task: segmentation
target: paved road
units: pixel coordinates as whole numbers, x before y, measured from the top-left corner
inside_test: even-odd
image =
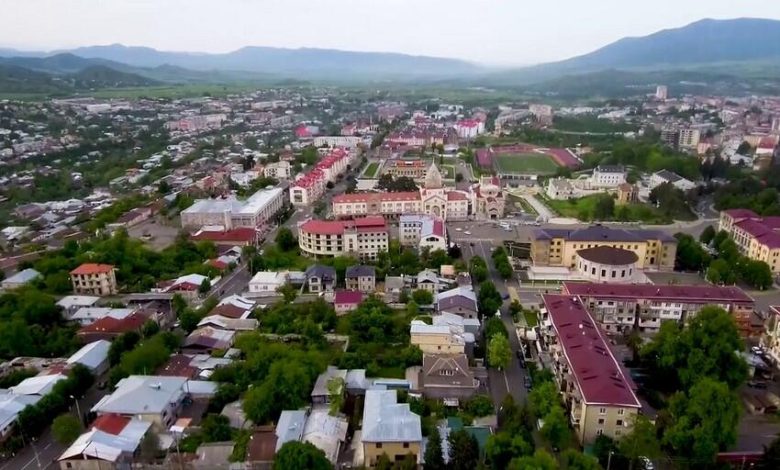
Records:
[[[500,406],[507,394],[511,394],[518,404],[524,403],[527,393],[524,387],[524,378],[526,374],[526,369],[521,368],[517,353],[520,348],[520,342],[517,337],[515,327],[508,312],[509,301],[505,299],[502,309],[502,319],[509,333],[510,346],[513,352],[509,367],[503,371],[491,368],[488,369],[488,376],[490,392],[495,406]],[[491,257],[493,246],[489,241],[474,241],[472,246],[467,242],[462,248],[464,259],[468,260],[474,256],[481,256],[488,265],[490,277],[502,297],[508,295],[506,284],[500,276],[497,271]]]

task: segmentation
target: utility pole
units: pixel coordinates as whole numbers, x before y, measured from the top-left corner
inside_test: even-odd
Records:
[[[610,451],[608,455],[608,461],[607,465],[606,470],[610,470],[611,463],[611,459],[614,452],[612,451]]]

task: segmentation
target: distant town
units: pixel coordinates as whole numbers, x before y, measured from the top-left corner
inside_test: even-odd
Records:
[[[753,468],[780,451],[780,381],[780,97],[684,95],[672,83],[656,85],[655,93],[571,103],[540,94],[535,100],[489,99],[490,93],[413,93],[320,86],[276,86],[222,96],[109,98],[65,97],[36,101],[0,100],[0,470],[61,469],[315,469],[338,468],[427,469],[592,469]]]

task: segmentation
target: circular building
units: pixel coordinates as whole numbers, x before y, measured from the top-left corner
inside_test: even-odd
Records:
[[[592,282],[632,283],[637,280],[639,273],[637,269],[638,256],[633,251],[606,246],[599,246],[578,250],[575,260],[577,271],[586,279]]]

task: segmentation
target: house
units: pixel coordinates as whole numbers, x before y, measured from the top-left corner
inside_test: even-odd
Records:
[[[344,369],[339,369],[333,366],[329,366],[326,370],[318,376],[312,391],[311,394],[311,400],[314,405],[330,404],[330,394],[328,388],[328,383],[332,380],[339,379],[345,383],[347,378],[348,370]]]
[[[308,267],[305,273],[306,281],[310,293],[333,292],[337,281],[337,274],[335,268],[316,264]]]
[[[405,289],[405,283],[404,276],[387,276],[385,279],[384,290],[385,288],[385,300],[391,303],[399,301],[401,294]]]
[[[195,451],[197,458],[190,463],[191,467],[195,470],[205,470],[229,468],[230,460],[235,444],[233,441],[224,441],[220,442],[210,442],[201,444]]]
[[[424,354],[422,367],[419,377],[419,386],[425,397],[441,399],[457,399],[461,400],[469,398],[475,394],[479,386],[479,382],[475,377],[469,366],[468,359],[465,354]]]
[[[42,277],[41,273],[32,268],[28,268],[17,273],[7,278],[0,283],[0,287],[4,290],[9,290],[18,288],[35,280]]]
[[[258,325],[258,320],[253,318],[230,318],[217,315],[209,315],[200,320],[197,326],[199,327],[210,327],[221,330],[238,331],[251,331],[256,329]]]
[[[109,316],[98,320],[88,325],[83,327],[77,331],[77,336],[80,341],[84,343],[89,343],[103,339],[107,340],[111,340],[124,333],[131,331],[135,331],[140,333],[143,326],[149,318],[139,311],[137,311],[121,319],[117,319]]]
[[[210,286],[214,286],[221,278],[210,279],[206,276],[198,274],[188,274],[171,281],[166,281],[158,284],[157,292],[179,294],[186,299],[191,301],[198,297],[201,287],[207,280]]]
[[[151,422],[124,416],[112,415],[103,415],[96,419],[89,430],[77,438],[57,459],[61,470],[84,470],[129,468],[135,460],[136,455],[142,441],[152,426]]]
[[[249,282],[249,293],[258,296],[274,296],[278,295],[277,290],[287,283],[287,274],[283,272],[259,271],[252,278]]]
[[[286,443],[291,441],[308,442],[324,452],[326,456],[335,467],[347,434],[348,423],[345,418],[337,416],[331,416],[327,408],[317,408],[310,411],[304,410],[288,410],[282,411],[276,427],[275,433],[277,437],[276,446],[276,453]]]
[[[416,280],[416,285],[418,290],[425,290],[435,294],[438,292],[439,284],[438,273],[433,270],[427,269],[418,273]]]
[[[212,326],[204,326],[198,328],[188,335],[185,339],[181,349],[182,353],[210,353],[216,351],[227,350],[232,346],[236,332],[235,331],[219,329]]]
[[[247,456],[246,461],[252,468],[263,469],[270,469],[276,452],[277,437],[273,426],[259,426],[250,437],[247,446]]]
[[[141,420],[151,423],[156,429],[161,430],[167,429],[175,421],[188,393],[188,379],[180,377],[132,375],[119,381],[113,393],[105,396],[94,405],[91,410],[99,416],[110,415],[117,415]]]
[[[461,354],[465,353],[466,341],[462,334],[455,333],[448,325],[430,325],[420,320],[413,320],[410,325],[410,341],[412,345],[417,345],[424,354]]]
[[[36,376],[25,379],[18,384],[9,388],[10,392],[17,395],[31,395],[43,397],[51,392],[57,382],[67,379],[67,377],[60,373],[55,373],[53,374]]]
[[[471,286],[461,286],[456,288],[439,293],[435,297],[435,310],[440,313],[450,313],[455,314],[464,318],[473,319],[478,319],[478,307],[476,295]]]
[[[63,309],[66,318],[74,313],[79,309],[83,307],[93,307],[101,298],[97,296],[69,295],[59,300],[56,304]]]
[[[346,287],[349,290],[359,291],[368,294],[374,292],[376,288],[376,274],[374,266],[363,265],[349,266],[345,273]]]
[[[114,266],[105,264],[85,263],[70,272],[71,281],[74,293],[79,294],[101,296],[116,295],[118,291]]]
[[[555,200],[563,200],[572,198],[574,195],[574,188],[569,179],[563,178],[550,178],[547,182],[546,193],[549,198]]]
[[[97,321],[106,318],[112,318],[118,320],[123,319],[133,314],[137,310],[132,308],[120,308],[98,307],[84,307],[80,308],[70,316],[65,318],[69,321],[74,322],[81,326],[86,326],[92,324]]]
[[[696,187],[695,183],[673,172],[666,170],[661,170],[652,174],[649,183],[650,188],[653,189],[665,183],[670,183],[675,187],[683,191],[687,191]]]
[[[43,398],[38,395],[25,395],[17,394],[5,389],[0,389],[0,443],[6,440],[12,433],[17,419],[20,412],[28,406],[35,404]]]
[[[344,314],[357,309],[360,304],[363,300],[363,293],[358,291],[340,290],[335,292],[334,301],[334,307],[337,314]]]
[[[76,364],[80,364],[86,367],[97,378],[107,371],[109,367],[108,354],[111,344],[108,340],[99,340],[85,345],[67,359],[67,363],[71,365]]]
[[[371,389],[366,391],[364,405],[361,440],[363,448],[364,464],[370,467],[375,466],[377,459],[383,454],[387,454],[391,462],[404,459],[407,454],[412,454],[420,464],[422,456],[422,433],[420,416],[412,412],[408,403],[398,403],[396,390]]]

